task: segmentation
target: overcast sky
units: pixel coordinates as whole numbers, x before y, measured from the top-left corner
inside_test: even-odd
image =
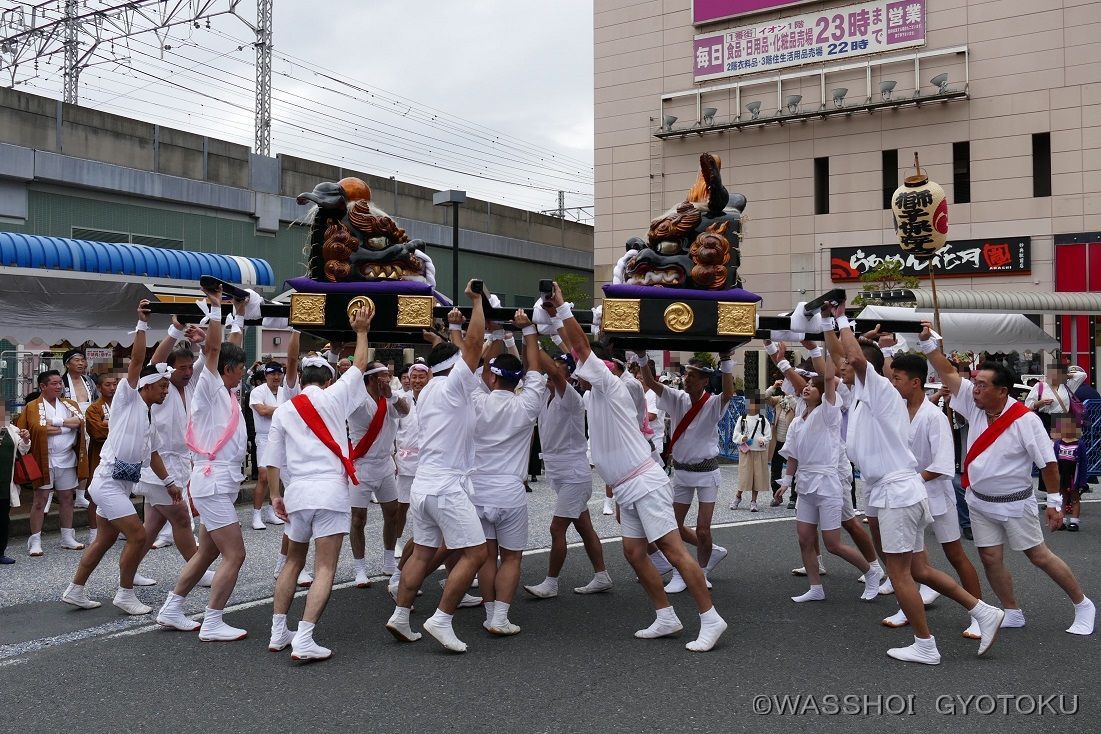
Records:
[[[275,0],[272,150],[360,168],[432,186],[462,188],[476,196],[536,210],[557,207],[557,188],[568,190],[566,206],[592,204],[593,97],[592,0],[325,0]],[[253,49],[236,47],[253,39],[249,29],[229,15],[212,20],[211,29],[179,26],[170,31],[163,62],[158,58],[157,39],[148,33],[132,44],[133,68],[110,62],[110,49],[101,49],[81,78],[81,105],[252,144]],[[22,89],[60,97],[61,74],[54,60]],[[252,20],[255,0],[244,0],[241,14]],[[85,0],[91,9],[117,3]],[[319,77],[319,69],[335,79]]]

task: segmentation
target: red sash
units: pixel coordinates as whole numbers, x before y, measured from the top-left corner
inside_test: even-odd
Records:
[[[705,391],[699,400],[694,404],[690,408],[680,421],[675,429],[663,455],[664,458],[671,457],[673,448],[676,443],[706,403],[711,396],[711,394]]]
[[[961,486],[965,489],[969,488],[970,484],[968,473],[968,468],[971,462],[988,448],[1017,420],[1031,411],[1021,403],[1011,398],[1012,402],[1010,408],[989,425],[978,438],[967,452],[962,468]]]
[[[363,457],[370,450],[381,431],[387,412],[387,402],[385,398],[379,397],[377,403],[377,409],[366,432],[356,446],[352,449],[350,458],[353,462]]]
[[[341,447],[335,440],[328,428],[307,395],[303,393],[293,397],[291,401],[306,425],[323,444],[339,458],[347,476],[353,484],[359,484],[353,462],[345,456]]]

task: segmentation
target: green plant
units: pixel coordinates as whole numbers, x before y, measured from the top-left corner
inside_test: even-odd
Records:
[[[693,359],[699,360],[713,369],[716,365],[713,353],[707,352],[695,352],[693,355]]]
[[[592,307],[592,300],[591,284],[587,278],[577,273],[561,273],[554,277],[562,292],[564,300],[573,303],[578,309],[587,309]]]
[[[921,280],[917,277],[903,273],[903,264],[897,260],[889,259],[883,261],[878,265],[860,276],[863,292],[857,295],[852,302],[853,306],[866,305],[876,300],[868,298],[863,294],[872,292],[901,289],[911,289],[917,287]]]

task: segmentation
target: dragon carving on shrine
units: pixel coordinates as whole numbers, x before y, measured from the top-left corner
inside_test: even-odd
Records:
[[[315,207],[311,214],[309,242],[306,250],[309,277],[315,280],[335,282],[387,280],[415,280],[435,285],[435,269],[422,241],[410,239],[403,228],[371,201],[372,192],[367,182],[353,177],[334,182],[321,182],[310,192],[300,194],[296,199],[299,204],[313,203]]]
[[[742,216],[747,200],[742,194],[730,194],[722,182],[720,157],[705,152],[700,158],[699,176],[684,201],[652,221],[646,238],[632,237],[626,241],[626,251],[613,270],[613,283],[634,285],[715,290],[742,286],[736,272],[739,265]]]

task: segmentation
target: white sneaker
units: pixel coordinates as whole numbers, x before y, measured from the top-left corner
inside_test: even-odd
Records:
[[[253,530],[266,530],[267,526],[264,521],[260,510],[252,509],[252,517],[251,526]]]
[[[71,583],[60,599],[62,602],[84,609],[93,609],[101,606],[100,602],[92,600],[88,597],[86,589],[76,589],[74,584]]]
[[[522,588],[528,593],[535,597],[542,599],[554,598],[558,596],[558,586],[557,581],[552,581],[547,579],[536,585],[526,585]]]
[[[483,604],[483,597],[478,596],[474,596],[465,593],[458,605],[459,608],[468,608],[480,606]]]
[[[759,510],[757,502],[751,500],[749,512],[754,513],[759,512]]]
[[[283,650],[291,644],[296,634],[296,630],[290,630],[285,627],[279,631],[273,630],[270,637],[268,646],[269,652],[279,652]]]
[[[680,593],[686,590],[686,584],[678,570],[674,569],[673,574],[669,581],[665,586],[664,589],[667,594],[673,594]]]
[[[137,616],[143,615],[151,613],[154,610],[140,601],[134,594],[132,589],[128,590],[119,588],[112,601],[113,605],[130,615]]]
[[[248,633],[245,629],[237,628],[227,624],[223,621],[210,625],[204,621],[199,632],[199,639],[202,641],[238,641],[246,638]]]
[[[157,580],[148,577],[136,572],[133,581],[135,586],[143,587],[154,586],[158,583]]]
[[[298,587],[309,588],[313,582],[313,577],[309,572],[304,569],[300,573],[296,582]]]
[[[41,544],[40,536],[30,536],[27,542],[28,556],[35,557],[40,557],[44,555]]]
[[[742,500],[741,498],[736,498],[734,502],[730,506],[730,510],[739,510]]]
[[[360,570],[356,572],[354,583],[356,587],[362,589],[371,587],[371,582],[365,570]]]
[[[439,622],[434,617],[430,617],[423,625],[424,629],[448,650],[457,653],[464,653],[467,649],[467,644],[458,639],[451,625]]]
[[[613,586],[610,576],[606,572],[601,574],[596,574],[590,582],[584,586],[574,588],[574,593],[585,595],[600,593],[610,590]]]
[[[152,548],[157,549],[163,548],[174,545],[174,540],[171,535],[167,536],[162,535],[158,535],[157,539],[153,542]]]
[[[614,504],[613,506],[614,499],[606,497],[604,500],[602,514],[607,516],[614,515]]]
[[[314,662],[329,659],[332,655],[331,650],[316,643],[311,636],[307,638],[296,633],[292,642],[292,660],[302,662]]]
[[[929,647],[925,647],[919,646],[916,642],[906,647],[888,649],[887,653],[889,657],[906,662],[920,663],[930,665],[938,665],[941,661],[941,657],[934,643]]]
[[[894,614],[880,621],[883,626],[893,628],[898,628],[910,624],[906,615],[901,609]]]
[[[265,523],[272,525],[280,526],[286,524],[274,512],[274,510],[269,504],[262,509],[262,518]]]
[[[214,570],[208,569],[203,575],[200,579],[197,585],[204,588],[210,588],[212,585],[214,577]]]

